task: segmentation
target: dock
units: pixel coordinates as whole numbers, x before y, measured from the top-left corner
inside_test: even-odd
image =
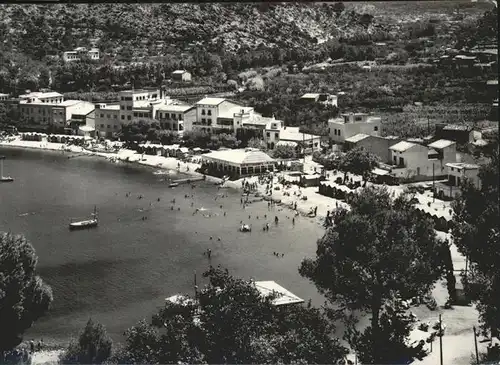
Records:
[[[198,177],[194,177],[182,179],[173,180],[172,183],[177,184],[194,183],[192,182],[202,181],[206,179],[206,177],[205,176],[202,176]]]

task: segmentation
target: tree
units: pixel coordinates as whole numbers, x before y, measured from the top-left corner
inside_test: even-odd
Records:
[[[477,308],[479,312],[481,326],[484,332],[491,330],[493,336],[497,336],[500,328],[500,304],[498,300],[500,296],[500,270],[498,264],[500,258],[499,203],[498,179],[499,179],[498,139],[497,139],[490,162],[480,168],[479,176],[481,183],[480,188],[476,188],[471,182],[466,180],[461,186],[461,195],[453,204],[453,222],[452,233],[453,239],[459,251],[470,260],[469,275],[464,278],[464,287],[467,294],[477,302]]]
[[[276,145],[272,152],[272,154],[274,158],[285,159],[291,159],[296,157],[297,153],[296,154],[296,149],[294,146],[288,145]]]
[[[62,364],[100,364],[106,361],[110,357],[112,348],[112,341],[103,325],[94,321],[89,319],[77,342],[72,341],[66,351],[62,355],[60,359]]]
[[[345,9],[345,5],[341,2],[337,2],[333,4],[333,11],[336,13],[337,17],[340,16]]]
[[[302,306],[287,306],[277,307],[272,304],[273,297],[263,298],[252,282],[234,278],[225,270],[212,268],[203,275],[209,278],[209,285],[198,293],[196,298],[185,297],[180,303],[168,303],[153,318],[150,325],[144,321],[126,331],[126,346],[121,358],[115,360],[119,363],[267,363],[334,363],[345,356],[345,350],[332,335],[334,329],[321,310]]]
[[[252,137],[247,143],[247,147],[254,148],[262,150],[266,150],[266,146],[264,140],[260,138]]]
[[[48,310],[53,299],[51,288],[47,285],[43,281],[36,273],[37,258],[33,246],[24,236],[0,232],[0,320],[1,327],[0,334],[0,358],[5,351],[12,349],[22,341],[23,333],[32,326],[34,322],[44,315]]]
[[[344,179],[344,183],[348,172],[355,174],[363,176],[364,185],[366,185],[367,180],[371,172],[377,165],[379,160],[378,156],[375,155],[369,152],[362,147],[358,147],[350,150],[344,155],[340,158],[339,169],[345,171]]]
[[[351,336],[351,345],[366,363],[382,364],[400,360],[386,348],[403,347],[407,335],[403,329],[396,338],[384,329],[382,313],[385,305],[400,299],[404,300],[417,296],[422,296],[428,293],[442,273],[441,256],[437,255],[443,243],[437,239],[432,222],[413,208],[407,196],[403,194],[393,201],[387,190],[382,188],[366,188],[352,199],[350,211],[339,215],[333,225],[317,243],[316,259],[304,259],[299,270],[300,274],[314,282],[319,291],[325,295],[330,302],[340,305],[340,311],[351,311],[355,310],[368,311],[371,315],[370,325],[365,331],[365,336],[355,342]],[[393,330],[401,323],[394,323]]]

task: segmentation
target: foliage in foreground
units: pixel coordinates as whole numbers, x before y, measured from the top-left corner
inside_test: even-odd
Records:
[[[345,171],[344,179],[344,183],[348,172],[362,176],[365,183],[365,186],[371,171],[378,165],[379,157],[369,152],[362,147],[357,147],[350,150],[344,155],[340,158],[339,165],[339,169]]]
[[[36,274],[37,257],[34,249],[30,242],[22,235],[0,232],[0,358],[4,351],[11,350],[22,341],[23,333],[32,326],[34,322],[44,315],[48,310],[53,299],[51,288]]]
[[[382,364],[401,360],[401,354],[385,350],[389,348],[406,348],[405,340],[408,334],[408,326],[400,324],[402,320],[395,316],[393,326],[384,326],[384,306],[396,300],[426,295],[443,272],[440,252],[444,243],[437,239],[432,222],[413,208],[408,198],[404,195],[393,200],[385,188],[366,188],[351,202],[351,211],[338,215],[335,223],[317,243],[316,258],[303,260],[299,270],[302,276],[309,278],[327,298],[330,302],[338,304],[343,311],[362,310],[371,313],[371,324],[362,335],[349,336],[350,345],[354,348],[362,362]],[[406,353],[411,357],[411,350]]]
[[[273,306],[270,298],[262,298],[252,283],[234,278],[222,269],[211,268],[205,275],[209,278],[210,284],[198,293],[198,303],[187,297],[181,304],[168,303],[155,315],[150,323],[143,321],[126,331],[126,345],[124,350],[115,357],[114,361],[121,363],[234,363],[334,363],[345,356],[345,350],[332,335],[334,329],[321,310],[300,305],[279,307]]]
[[[464,278],[464,288],[468,295],[477,302],[477,308],[480,314],[480,321],[483,332],[491,331],[493,336],[497,336],[500,329],[500,269],[498,264],[500,260],[499,197],[499,178],[498,139],[497,137],[491,160],[488,164],[481,167],[479,174],[481,186],[478,190],[469,182],[463,183],[461,197],[455,201],[453,206],[454,214],[453,219],[455,223],[452,229],[453,238],[459,251],[469,259],[470,264],[468,277]]]
[[[80,335],[78,341],[72,341],[67,349],[60,358],[60,362],[63,364],[100,364],[106,361],[110,357],[112,348],[112,341],[108,335],[103,325],[94,321],[90,318],[84,329]]]

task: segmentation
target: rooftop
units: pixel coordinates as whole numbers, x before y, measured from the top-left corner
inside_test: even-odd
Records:
[[[45,98],[62,97],[63,95],[57,92],[30,92],[32,93],[20,95],[19,97],[22,98],[28,98],[32,97],[41,99]]]
[[[182,74],[188,72],[185,70],[176,70],[171,73],[173,74]]]
[[[444,139],[440,139],[428,145],[429,148],[440,149],[442,149],[450,146],[456,143],[453,141],[448,140]]]
[[[104,108],[100,108],[97,110],[120,110],[120,105],[116,104],[116,105],[105,104],[105,107]]]
[[[215,151],[202,155],[204,157],[214,160],[225,161],[231,163],[242,165],[247,164],[254,164],[265,163],[267,164],[275,162],[275,160],[265,153],[261,151],[252,149],[234,149],[230,150]]]
[[[66,100],[62,102],[56,105],[60,106],[71,106],[82,102],[82,100]]]
[[[402,141],[390,147],[389,149],[394,151],[403,152],[417,145],[417,144],[405,141]]]
[[[462,169],[469,170],[479,169],[480,166],[476,164],[460,163],[456,162],[458,163],[447,163],[446,166],[449,167],[456,168],[460,170]]]
[[[346,142],[356,143],[364,139],[369,137],[369,135],[361,133],[345,139]]]
[[[320,96],[322,94],[318,93],[307,93],[303,95],[302,94],[301,98],[316,98]]]
[[[279,130],[279,139],[282,140],[288,141],[301,142],[306,140],[310,140],[316,138],[320,138],[320,136],[313,135],[299,132],[299,127],[284,127]]]
[[[448,124],[442,129],[445,130],[454,130],[467,131],[471,131],[473,128],[471,126],[459,124]]]
[[[487,83],[487,85],[498,85],[498,80],[488,80]]]
[[[218,117],[221,118],[227,118],[232,119],[234,116],[234,114],[248,113],[252,111],[254,109],[251,107],[245,107],[237,106],[228,110],[221,112]]]
[[[159,111],[169,111],[180,112],[184,112],[192,108],[194,106],[190,105],[186,105],[182,104],[183,105],[175,104],[170,104],[166,105],[163,105],[158,108]]]
[[[215,98],[207,97],[202,99],[195,104],[200,105],[211,105],[215,106],[220,104],[227,99],[221,98]]]
[[[280,305],[301,303],[305,301],[278,284],[274,281],[254,281],[255,288],[259,291],[262,296],[268,296],[274,294],[278,295],[273,301],[273,305]]]

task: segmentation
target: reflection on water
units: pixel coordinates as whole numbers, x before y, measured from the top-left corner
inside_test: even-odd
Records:
[[[5,163],[6,170],[16,179],[14,183],[0,185],[0,230],[25,233],[33,244],[39,257],[39,274],[53,287],[54,303],[49,315],[40,320],[28,333],[28,337],[40,336],[46,338],[64,339],[79,332],[90,316],[104,323],[114,339],[120,339],[124,330],[143,318],[149,318],[168,296],[180,292],[193,292],[194,272],[202,283],[201,273],[211,264],[224,266],[237,276],[259,280],[274,280],[306,300],[311,298],[314,305],[321,305],[324,300],[313,285],[299,275],[297,269],[303,257],[314,255],[316,239],[322,235],[322,228],[307,218],[296,219],[295,227],[291,222],[292,214],[284,210],[268,211],[267,203],[254,203],[243,210],[238,192],[229,190],[218,191],[213,184],[199,182],[194,190],[187,184],[171,190],[163,180],[164,176],[153,169],[126,164],[111,164],[104,160],[91,157],[68,158],[60,152],[45,153],[34,151],[4,149],[0,152],[8,157]],[[74,217],[87,217],[96,205],[98,209],[100,221],[96,229],[72,232],[68,230],[69,220]],[[240,221],[248,222],[257,228],[249,233],[238,232]],[[267,222],[272,223],[269,233],[260,229]],[[280,218],[278,227],[271,220],[276,214]],[[203,254],[209,247],[212,252],[210,260]],[[196,213],[196,207],[212,214]],[[272,252],[284,253],[278,259]],[[227,193],[227,197],[221,198],[222,192]]]

